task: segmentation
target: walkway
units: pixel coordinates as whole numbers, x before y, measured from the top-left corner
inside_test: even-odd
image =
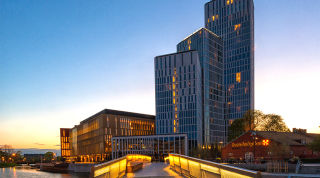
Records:
[[[128,178],[133,178],[131,177],[139,178],[139,177],[143,178],[147,178],[151,177],[153,178],[157,177],[178,178],[182,178],[182,176],[171,170],[169,164],[166,164],[162,162],[154,162],[150,163],[144,163],[144,167],[140,170],[134,173],[127,173],[126,176]]]

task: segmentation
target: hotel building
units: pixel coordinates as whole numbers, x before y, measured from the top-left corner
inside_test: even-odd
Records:
[[[208,146],[214,143],[223,142],[225,137],[224,104],[223,70],[222,43],[221,38],[204,28],[202,28],[186,38],[177,45],[177,53],[159,56],[155,57],[156,110],[156,114],[157,134],[168,134],[187,133],[190,147],[200,146],[204,145]]]
[[[202,144],[202,130],[203,125],[202,122],[201,77],[201,69],[198,52],[196,51],[188,51],[186,52],[174,53],[155,57],[155,72],[156,106],[156,126],[157,124],[156,133],[159,134],[169,134],[188,133],[189,145],[194,146],[198,144]]]
[[[223,39],[224,56],[224,83],[226,94],[226,119],[230,124],[235,119],[241,118],[246,111],[254,109],[254,5],[253,0],[213,0],[205,4],[205,27],[219,36]]]
[[[155,131],[155,116],[151,115],[141,114],[121,111],[106,109],[82,121],[77,125],[71,129],[61,129],[61,153],[67,153],[61,155],[71,161],[88,162],[95,162],[107,160],[111,160],[112,146],[111,139],[115,136],[131,136],[150,135],[154,135]]]
[[[156,113],[157,134],[180,133],[188,133],[188,139],[191,141],[189,146],[198,145],[203,147],[216,143],[226,143],[226,138],[228,126],[236,119],[243,117],[246,111],[254,109],[254,7],[253,0],[213,0],[205,4],[205,27],[195,32],[186,38],[177,45],[177,53],[163,56],[159,56],[155,58]],[[172,61],[175,60],[179,53],[188,54],[187,51],[193,51],[198,53],[198,58],[200,65],[200,74],[201,78],[188,78],[189,74],[185,65],[172,67]],[[192,97],[187,91],[192,89],[192,80],[199,80],[194,83],[200,83],[200,92],[195,92]],[[189,100],[196,96],[200,98],[201,106],[198,106],[198,100]],[[172,81],[174,74],[176,77],[177,85]],[[183,57],[182,62],[191,60]],[[175,90],[172,86],[173,83],[177,86]],[[179,94],[175,96],[171,94],[175,92]],[[197,105],[196,109],[192,104]]]

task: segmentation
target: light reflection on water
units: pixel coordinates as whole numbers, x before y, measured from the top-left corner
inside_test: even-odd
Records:
[[[3,178],[85,178],[90,176],[87,174],[74,174],[76,173],[69,174],[53,173],[38,171],[36,169],[20,168],[4,168],[0,169],[0,177]]]

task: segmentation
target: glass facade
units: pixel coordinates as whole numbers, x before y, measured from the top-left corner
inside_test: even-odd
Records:
[[[214,143],[224,142],[225,131],[224,108],[225,98],[223,82],[223,44],[221,38],[207,29],[203,28],[195,32],[177,45],[177,51],[179,52],[183,51],[194,50],[198,51],[199,55],[199,59],[201,67],[201,79],[202,111],[202,122],[203,144],[208,146]]]
[[[212,144],[225,141],[225,131],[224,108],[225,98],[223,82],[223,46],[221,38],[216,35],[207,29],[202,28],[186,38],[177,45],[177,53],[155,57],[156,108],[156,114],[157,134],[188,133],[189,144],[190,148],[197,146],[208,146]]]
[[[87,162],[94,162],[107,160],[111,160],[112,147],[111,140],[113,136],[129,136],[150,135],[154,135],[155,131],[154,123],[155,117],[151,115],[140,114],[106,109],[98,113],[81,122],[73,128],[68,130],[68,151],[66,151],[70,157],[72,161]],[[61,151],[65,148],[65,144],[61,144]],[[65,139],[61,134],[61,140],[64,141]]]
[[[253,0],[213,0],[205,4],[205,27],[216,34],[223,38],[224,46],[224,84],[226,93],[225,118],[231,121],[242,117],[245,112],[251,109],[254,109],[254,7]]]
[[[176,53],[155,57],[155,70],[156,116],[156,134],[169,134],[188,133],[189,145],[194,146],[203,142],[202,137],[202,119],[201,88],[201,68],[198,53],[197,51],[190,51],[186,52]]]
[[[168,153],[175,153],[179,154],[188,155],[188,141],[187,134],[172,134],[168,135],[160,135],[140,136],[118,137],[113,137],[112,140],[113,145],[112,158],[115,159],[130,154],[137,154],[148,155],[152,157],[152,160],[162,160],[170,154]]]
[[[71,146],[70,139],[71,141],[70,135],[71,137],[71,129],[67,128],[60,128],[60,138],[61,152],[61,156],[67,159],[69,159],[69,158],[71,154]]]

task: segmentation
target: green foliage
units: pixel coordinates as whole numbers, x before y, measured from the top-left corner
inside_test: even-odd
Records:
[[[54,157],[54,153],[52,152],[46,152],[44,155],[45,161],[47,162],[51,162]]]
[[[228,141],[230,141],[236,138],[242,134],[246,132],[251,130],[262,131],[269,131],[286,132],[290,132],[289,128],[287,126],[283,120],[281,116],[274,114],[265,114],[262,112],[258,110],[249,110],[244,114],[243,118],[238,119],[233,122],[229,128],[228,137]]]
[[[221,144],[217,143],[211,145],[207,148],[202,148],[200,147],[194,148],[191,150],[190,151],[190,156],[202,159],[209,160],[213,160],[217,159],[221,157]]]
[[[262,130],[265,131],[269,131],[286,132],[290,132],[289,128],[287,126],[283,120],[284,119],[280,116],[275,114],[266,114],[265,117],[266,121],[264,125],[262,125]]]
[[[314,142],[311,142],[308,146],[311,150],[316,152],[320,152],[320,136],[316,137],[313,141]]]
[[[12,163],[0,163],[0,168],[13,167],[17,165],[18,164]]]
[[[228,141],[230,141],[236,138],[245,132],[245,123],[243,118],[235,120],[229,128],[228,137]]]

